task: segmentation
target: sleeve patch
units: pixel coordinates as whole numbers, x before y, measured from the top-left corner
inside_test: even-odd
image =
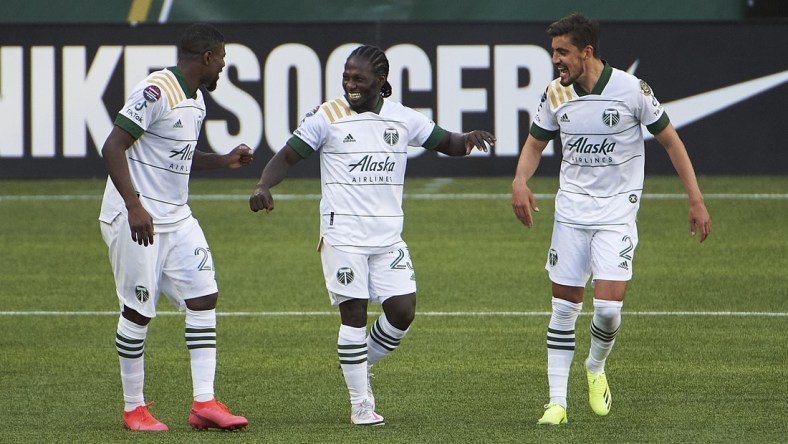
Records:
[[[143,90],[143,95],[146,101],[153,103],[159,100],[161,96],[161,91],[158,86],[154,85],[149,85]]]
[[[652,93],[652,91],[650,87],[644,80],[640,80],[640,85],[641,93],[646,96],[650,96]]]

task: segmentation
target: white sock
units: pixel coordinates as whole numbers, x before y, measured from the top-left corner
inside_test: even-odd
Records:
[[[606,360],[612,350],[618,330],[621,324],[621,312],[624,301],[614,301],[594,299],[594,313],[590,327],[591,335],[591,344],[588,357],[585,363],[586,367],[590,372],[595,374],[604,373]]]
[[[195,401],[203,402],[214,399],[214,382],[217,358],[216,339],[216,309],[195,311],[187,309],[185,324],[185,340],[190,354],[193,389],[193,396]]]
[[[368,358],[368,364],[371,366],[380,361],[399,346],[401,340],[406,334],[408,330],[403,331],[396,328],[389,323],[384,312],[375,322],[371,328],[367,338]]]
[[[550,397],[550,403],[555,403],[567,408],[568,379],[570,366],[574,355],[575,347],[575,324],[582,307],[582,303],[573,303],[553,297],[552,302],[552,313],[547,334],[547,348],[548,362],[547,369]]]
[[[349,393],[351,404],[359,404],[367,398],[367,388],[368,380],[366,330],[364,327],[357,328],[345,325],[341,325],[339,331],[337,345],[340,364]]]
[[[145,405],[143,390],[144,384],[144,344],[147,333],[147,326],[141,326],[130,321],[121,315],[119,318],[116,335],[116,349],[119,357],[120,369],[124,399],[124,411],[131,411],[140,406]]]

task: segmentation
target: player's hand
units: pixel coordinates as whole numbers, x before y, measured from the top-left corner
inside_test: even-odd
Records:
[[[495,136],[488,132],[481,130],[475,130],[465,134],[465,145],[466,155],[470,154],[475,146],[480,151],[487,152],[495,144],[496,140]]]
[[[154,244],[154,226],[152,218],[146,210],[145,210],[141,204],[128,207],[128,221],[131,233],[132,240],[140,245],[148,246]]]
[[[512,185],[512,204],[513,210],[517,218],[525,225],[530,228],[533,226],[533,219],[531,210],[539,213],[539,209],[536,204],[535,198],[529,187],[524,183],[519,183],[516,179]]]
[[[258,185],[253,195],[249,198],[249,202],[250,208],[253,212],[257,212],[261,210],[265,210],[267,214],[274,209],[274,202],[270,191],[267,187],[263,187]]]
[[[240,144],[224,156],[228,159],[228,163],[227,168],[238,168],[242,166],[246,166],[250,165],[253,159],[253,152],[250,147],[245,144]]]
[[[702,202],[695,204],[691,204],[689,211],[689,222],[691,234],[694,236],[696,235],[696,227],[700,234],[700,242],[702,242],[708,237],[711,232],[711,218],[705,206]]]

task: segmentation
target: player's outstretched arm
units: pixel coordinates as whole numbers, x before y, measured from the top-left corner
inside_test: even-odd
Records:
[[[274,209],[274,204],[270,189],[280,183],[286,177],[290,167],[294,165],[302,159],[289,145],[285,145],[266,165],[256,186],[255,190],[249,199],[250,209],[255,212],[264,210],[268,213]]]
[[[195,170],[202,170],[224,168],[238,168],[242,166],[247,166],[251,164],[253,157],[253,152],[250,147],[245,144],[240,144],[228,153],[223,155],[195,150],[194,157],[192,161],[192,168]]]
[[[698,185],[696,176],[685,146],[678,135],[673,125],[669,123],[667,127],[654,136],[663,146],[667,152],[672,163],[684,186],[689,198],[690,205],[688,219],[691,233],[694,237],[696,232],[700,232],[700,242],[704,241],[711,232],[711,218],[706,208],[702,194]]]
[[[456,133],[447,131],[435,149],[440,152],[450,156],[464,156],[470,154],[474,147],[481,151],[487,152],[489,148],[495,144],[496,139],[494,135],[486,131],[480,130],[475,130],[467,133]]]

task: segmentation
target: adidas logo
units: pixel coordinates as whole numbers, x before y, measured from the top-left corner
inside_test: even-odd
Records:
[[[173,128],[183,128],[183,126],[181,120],[179,119],[173,126]]]
[[[349,134],[344,138],[343,143],[356,142],[356,141],[351,134]]]
[[[570,121],[570,120],[565,112],[560,118],[560,122],[565,123],[571,122]]]
[[[618,267],[623,269],[628,270],[628,265],[627,261],[624,261],[618,265]]]

